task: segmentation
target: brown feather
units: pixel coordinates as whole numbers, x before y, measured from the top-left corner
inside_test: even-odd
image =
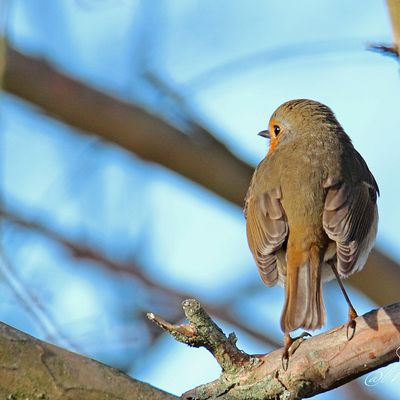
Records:
[[[320,271],[321,257],[319,249],[315,246],[312,246],[309,252],[304,254],[308,257],[304,262],[300,263],[294,259],[295,264],[291,264],[292,258],[289,253],[286,282],[285,303],[281,319],[281,327],[284,332],[289,332],[301,327],[313,330],[321,327],[325,321],[325,308],[323,303]]]
[[[288,229],[285,215],[280,201],[281,193],[279,187],[257,196],[248,196],[246,200],[247,234],[249,245],[259,270],[260,275],[265,283],[269,286],[275,285],[278,280],[278,273],[276,264],[277,252],[282,246],[287,237]]]
[[[341,276],[346,276],[362,268],[372,247],[376,234],[378,216],[376,202],[379,190],[375,180],[362,157],[354,148],[350,139],[328,107],[312,100],[300,99],[285,102],[273,113],[268,127],[274,139],[265,159],[259,164],[254,174],[246,197],[245,208],[248,242],[262,279],[269,287],[279,282],[285,285],[285,304],[281,320],[282,330],[289,332],[300,327],[316,329],[325,322],[325,311],[322,296],[322,282],[334,278],[330,265],[336,265]],[[275,134],[275,124],[281,130]]]
[[[344,182],[342,182],[328,189],[323,214],[323,227],[329,238],[333,240],[337,243],[337,268],[339,273],[343,276],[347,276],[355,272],[360,251],[363,247],[362,245],[374,223],[375,218],[376,200],[375,189],[371,196],[371,189],[366,182],[361,182],[351,187]]]

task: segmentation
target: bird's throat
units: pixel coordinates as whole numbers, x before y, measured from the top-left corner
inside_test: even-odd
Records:
[[[274,151],[276,147],[278,144],[278,138],[274,137],[271,137],[270,141],[269,148],[267,155],[267,156],[271,155]]]

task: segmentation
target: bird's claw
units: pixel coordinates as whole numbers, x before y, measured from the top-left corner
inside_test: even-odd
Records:
[[[356,323],[355,319],[350,319],[347,323],[346,332],[347,340],[350,341],[354,336],[355,335]]]
[[[350,307],[349,312],[349,319],[347,323],[346,330],[346,334],[348,342],[349,341],[354,337],[356,327],[356,323],[355,319],[359,316],[354,308],[355,307]]]
[[[309,332],[304,332],[299,335],[299,336],[295,338],[291,338],[290,336],[287,337],[285,341],[286,341],[284,349],[282,356],[282,367],[284,371],[287,371],[288,367],[289,359],[294,353],[305,339],[306,337],[310,337],[312,336]]]
[[[304,339],[306,337],[312,337],[312,335],[308,332],[304,331],[306,332],[303,332],[296,338],[294,340],[300,339]]]
[[[310,337],[312,336],[311,334],[307,332],[303,332],[298,337],[291,339],[293,340],[288,349],[288,355],[289,357],[294,354],[294,353],[300,345],[305,339],[306,337]]]
[[[286,372],[288,368],[289,356],[288,350],[285,349],[282,355],[282,367],[285,372]]]

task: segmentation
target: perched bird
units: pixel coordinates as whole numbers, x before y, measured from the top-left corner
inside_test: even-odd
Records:
[[[325,322],[325,310],[322,294],[322,283],[336,277],[349,305],[349,318],[347,333],[349,340],[354,334],[356,313],[340,280],[362,269],[375,240],[377,230],[378,214],[376,202],[379,194],[378,186],[365,161],[353,146],[351,141],[329,107],[316,101],[300,99],[289,101],[279,106],[270,119],[268,129],[258,134],[270,139],[268,153],[255,170],[245,201],[244,211],[246,218],[248,243],[264,283],[270,287],[279,282],[285,289],[285,302],[281,318],[281,327],[285,335],[283,360],[288,360],[289,349],[293,341],[288,333],[299,328],[310,330],[320,328]]]

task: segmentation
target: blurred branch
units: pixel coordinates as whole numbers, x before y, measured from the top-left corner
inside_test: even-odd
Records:
[[[269,48],[246,56],[242,56],[212,67],[201,72],[196,76],[192,77],[189,81],[186,81],[183,87],[186,94],[216,84],[228,79],[234,79],[234,75],[238,75],[244,72],[248,73],[253,68],[258,68],[269,67],[273,64],[299,57],[315,56],[340,52],[354,52],[354,50],[359,48],[359,40],[349,37],[333,40],[312,40],[284,45],[280,45],[275,48]]]
[[[231,202],[242,205],[246,190],[250,180],[253,168],[233,155],[224,144],[216,140],[197,140],[182,132],[167,122],[139,107],[110,96],[69,77],[57,71],[45,61],[26,56],[8,47],[4,87],[9,92],[33,103],[66,123],[84,131],[93,133],[134,153],[142,158],[162,165],[201,185]]]
[[[132,378],[115,369],[93,360],[41,341],[30,336],[7,325],[0,323],[0,351],[1,355],[0,376],[0,398],[5,399],[27,399],[78,400],[101,399],[140,400],[171,400],[177,397]]]
[[[202,128],[202,133],[193,137],[179,130],[167,122],[141,108],[110,96],[90,87],[59,72],[44,61],[29,57],[9,48],[7,54],[8,58],[5,75],[5,88],[10,92],[41,107],[63,121],[82,130],[94,133],[100,137],[118,145],[147,160],[156,162],[199,184],[229,201],[241,207],[253,171],[252,167],[236,157],[206,129]],[[351,282],[354,287],[362,291],[379,305],[387,304],[397,300],[396,295],[398,289],[396,283],[400,281],[400,269],[397,263],[375,249],[371,254],[364,271],[351,278]],[[385,285],[375,285],[384,279]],[[195,129],[200,129],[199,125],[194,122]],[[374,260],[380,260],[378,265]]]
[[[182,305],[189,324],[185,325],[172,325],[152,313],[148,314],[149,319],[171,334],[177,340],[195,347],[205,347],[214,355],[223,370],[220,378],[208,384],[200,386],[186,393],[182,397],[188,399],[233,399],[237,400],[246,399],[260,400],[281,398],[300,399],[313,396],[319,393],[331,390],[362,375],[399,360],[400,340],[400,303],[372,311],[356,319],[357,324],[356,335],[349,341],[346,335],[346,325],[339,326],[325,333],[304,341],[290,357],[288,371],[282,369],[282,348],[266,355],[248,355],[236,347],[236,338],[233,333],[226,337],[220,328],[215,324],[196,300],[185,300]]]
[[[154,90],[161,94],[172,103],[174,104],[175,109],[179,110],[179,118],[195,143],[199,144],[202,143],[207,143],[208,146],[215,146],[219,147],[221,143],[217,138],[197,121],[185,98],[180,91],[171,86],[168,81],[160,77],[149,69],[148,69],[143,73],[143,77],[147,82],[153,86]],[[240,202],[239,206],[241,206]]]
[[[398,0],[387,0],[387,4],[389,11],[391,22],[393,38],[393,45],[392,47],[396,50],[397,54],[397,56],[399,56],[400,46],[400,1]]]
[[[352,276],[347,280],[353,287],[365,294],[378,305],[383,305],[390,304],[399,300],[400,267],[398,263],[383,253],[377,250],[372,250],[370,254],[367,262],[363,270]]]
[[[371,44],[370,47],[373,50],[379,51],[386,55],[390,55],[399,58],[400,56],[400,0],[387,0],[387,5],[390,17],[391,23],[393,40],[393,44],[391,45],[375,44]]]
[[[71,240],[64,237],[56,231],[45,226],[43,223],[35,221],[27,221],[11,211],[5,211],[0,209],[0,217],[26,229],[32,230],[54,241],[65,248],[74,259],[87,260],[94,262],[110,271],[128,275],[137,280],[149,289],[157,291],[171,299],[175,305],[180,303],[186,298],[191,296],[187,293],[181,292],[161,283],[155,281],[143,273],[144,268],[132,262],[122,262],[116,261],[80,242]],[[277,348],[280,344],[275,340],[246,325],[231,311],[232,307],[232,303],[240,298],[240,294],[236,291],[231,298],[227,299],[226,304],[219,305],[215,305],[204,303],[211,314],[215,317],[242,330],[256,339],[273,348]],[[241,291],[246,292],[246,287]],[[226,307],[229,303],[230,307]]]
[[[62,346],[66,346],[75,351],[80,351],[80,346],[64,335],[59,327],[46,308],[32,292],[32,291],[23,285],[15,270],[8,259],[5,255],[3,250],[0,250],[0,273],[8,286],[12,291],[15,297],[31,317],[36,326],[41,330],[47,340]]]

